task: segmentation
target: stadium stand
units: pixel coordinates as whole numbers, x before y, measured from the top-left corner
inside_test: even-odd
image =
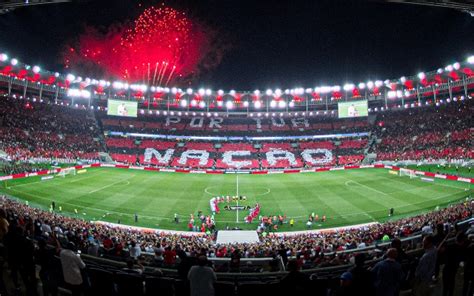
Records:
[[[23,270],[31,268],[36,260],[40,266],[46,253],[32,251],[36,246],[40,251],[44,242],[53,248],[47,253],[54,267],[42,265],[50,274],[39,274],[44,289],[68,288],[63,279],[59,253],[72,243],[83,253],[85,288],[88,294],[123,295],[130,294],[151,295],[159,291],[160,295],[184,295],[188,293],[183,275],[190,266],[195,264],[199,255],[205,255],[215,264],[218,277],[216,295],[244,295],[248,290],[283,291],[289,274],[285,270],[303,275],[307,280],[302,291],[319,291],[321,296],[339,290],[339,277],[352,266],[358,254],[364,254],[370,268],[384,260],[383,253],[391,246],[397,246],[399,253],[410,255],[399,259],[407,277],[400,282],[402,289],[410,289],[421,250],[421,237],[433,232],[438,246],[445,236],[438,225],[449,233],[461,230],[472,237],[473,230],[469,223],[474,209],[474,203],[468,201],[420,215],[358,228],[284,235],[272,234],[263,236],[263,232],[271,232],[272,219],[262,217],[258,244],[215,245],[213,228],[198,229],[199,235],[149,231],[107,225],[64,216],[32,207],[5,197],[1,197],[0,221],[9,227],[1,233],[0,246],[6,249],[10,257],[0,260],[17,260],[18,264],[9,266]],[[111,119],[102,113],[4,97],[0,102],[1,110],[0,149],[6,152],[10,160],[21,161],[8,168],[9,172],[36,171],[42,166],[23,164],[21,160],[41,159],[96,160],[99,152],[109,152],[114,161],[168,167],[210,169],[278,169],[359,164],[364,160],[367,152],[376,152],[378,160],[394,160],[403,159],[418,160],[439,158],[468,159],[473,158],[472,141],[472,107],[470,101],[441,107],[433,107],[378,113],[371,123],[358,120],[352,122],[329,117],[322,119],[310,119],[310,128],[273,128],[271,120],[265,120],[258,129],[254,119],[232,119],[231,124],[220,123],[226,133],[263,135],[257,130],[266,131],[264,135],[332,134],[336,132],[370,132],[369,136],[350,138],[305,139],[217,141],[133,138],[112,136],[107,131],[126,131],[176,135],[214,133],[215,128],[188,129],[192,119],[186,118],[180,123],[167,124],[166,118]],[[332,155],[330,161],[315,164],[303,156],[304,151],[320,149]],[[224,155],[233,151],[249,151],[243,157],[250,162],[242,166],[236,166],[224,160]],[[253,261],[235,266],[219,263],[218,259],[229,260],[239,255],[243,261],[258,258],[268,258],[261,265]],[[155,157],[145,159],[146,149],[153,149],[162,156],[171,149],[170,157],[160,164]],[[31,292],[36,285],[36,278],[20,273],[25,289]],[[461,259],[467,262],[465,273],[472,272],[472,252],[465,251]],[[440,257],[454,244],[453,239],[449,239],[439,250]],[[464,241],[463,250],[473,247]],[[468,290],[473,283],[466,278]],[[404,242],[401,247],[397,245],[398,238]],[[12,248],[21,249],[21,254],[14,252]]]
[[[87,274],[92,296],[101,291],[120,295],[132,293],[149,295],[158,288],[165,295],[185,295],[177,292],[183,283],[183,268],[187,269],[196,262],[196,258],[202,255],[212,258],[235,258],[236,249],[240,250],[239,258],[253,258],[266,257],[284,261],[288,260],[290,272],[294,263],[298,264],[297,270],[302,270],[311,281],[312,285],[322,290],[323,295],[338,288],[338,285],[325,285],[322,280],[330,281],[337,280],[340,274],[349,268],[357,254],[364,254],[371,266],[383,259],[382,254],[389,246],[398,248],[398,261],[403,264],[403,270],[408,272],[414,263],[417,245],[416,240],[407,245],[398,245],[397,238],[415,237],[421,233],[431,233],[436,229],[433,240],[442,254],[445,234],[443,229],[461,229],[469,224],[458,223],[473,216],[474,202],[465,202],[437,211],[417,216],[366,227],[316,233],[306,233],[287,236],[260,236],[261,243],[253,245],[214,245],[212,235],[203,234],[199,236],[156,232],[152,233],[127,228],[113,227],[63,216],[53,213],[32,208],[24,204],[2,197],[1,202],[0,218],[8,222],[9,228],[3,231],[0,239],[10,256],[23,256],[18,262],[18,268],[28,268],[34,265],[34,258],[50,273],[40,275],[44,289],[56,289],[60,286],[67,287],[62,280],[61,274],[51,267],[55,264],[60,264],[55,256],[72,243],[84,254],[82,259],[86,262],[85,277]],[[268,270],[273,276],[259,268],[260,275],[252,274],[252,281],[247,282],[243,274],[257,270],[239,264],[235,266],[222,266],[218,268],[218,279],[222,281],[231,278],[236,279],[235,271],[240,272],[237,282],[216,285],[219,290],[236,291],[238,295],[250,287],[243,288],[244,285],[267,285],[270,277],[276,285],[285,283],[283,274],[270,265]],[[463,241],[458,251],[463,250],[459,259],[467,263],[467,268],[472,268],[472,253],[466,252],[471,246]],[[40,246],[46,242],[56,247],[48,252],[33,252],[31,248],[37,242]],[[21,275],[27,291],[35,286],[36,280],[23,273]],[[135,247],[140,250],[139,263],[134,261]],[[50,256],[50,265],[46,265],[44,256]],[[13,252],[13,248],[23,250],[19,253]],[[472,234],[472,228],[465,233]],[[127,268],[122,262],[127,261]],[[469,278],[464,279],[469,285]],[[395,242],[390,245],[390,239]],[[406,282],[401,280],[400,285]]]

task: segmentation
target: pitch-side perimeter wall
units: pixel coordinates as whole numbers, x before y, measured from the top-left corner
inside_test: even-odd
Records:
[[[75,169],[98,168],[114,168],[163,172],[189,173],[208,174],[279,174],[302,173],[308,173],[343,170],[356,169],[381,168],[389,169],[395,171],[399,171],[400,167],[389,165],[380,164],[370,165],[351,165],[339,167],[331,167],[292,169],[268,170],[200,170],[186,169],[160,168],[144,166],[139,166],[116,164],[108,164],[94,163],[96,164],[84,165],[78,165],[74,166]],[[453,175],[439,174],[415,170],[411,170],[418,176],[456,181],[474,184],[474,178],[459,177]],[[32,173],[22,173],[4,176],[0,176],[0,181],[5,181],[15,179],[46,175],[58,173],[62,170],[72,168],[71,166],[67,168],[59,168],[48,170],[44,170]]]

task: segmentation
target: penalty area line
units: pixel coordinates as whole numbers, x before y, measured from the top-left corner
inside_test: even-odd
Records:
[[[128,177],[124,179],[118,181],[104,186],[97,189],[93,190],[87,193],[89,194],[97,192],[110,187],[112,186],[123,182],[126,181],[126,185],[129,185],[130,183],[130,181],[127,181],[136,175],[132,175],[131,177]]]

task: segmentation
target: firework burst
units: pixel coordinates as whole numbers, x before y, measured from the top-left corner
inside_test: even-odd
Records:
[[[85,32],[79,39],[76,46],[68,46],[64,55],[65,66],[75,71],[85,72],[89,74],[102,75],[112,78],[117,78],[132,82],[142,82],[148,84],[165,86],[178,81],[195,77],[201,69],[214,67],[222,57],[222,48],[216,45],[215,32],[201,24],[194,22],[183,13],[172,8],[164,6],[147,8],[135,21],[126,25],[116,25],[109,28],[107,34],[99,33],[95,28],[87,28]],[[212,56],[212,62],[208,58]]]

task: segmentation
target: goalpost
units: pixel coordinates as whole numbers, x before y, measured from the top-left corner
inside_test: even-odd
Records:
[[[409,176],[411,180],[412,179],[413,179],[417,177],[417,176],[414,170],[407,169],[401,168],[400,168],[399,172],[399,176],[401,177],[405,176]]]
[[[76,169],[73,167],[69,168],[65,168],[61,169],[61,170],[58,174],[57,172],[57,176],[63,177],[63,178],[67,175],[76,175]]]

